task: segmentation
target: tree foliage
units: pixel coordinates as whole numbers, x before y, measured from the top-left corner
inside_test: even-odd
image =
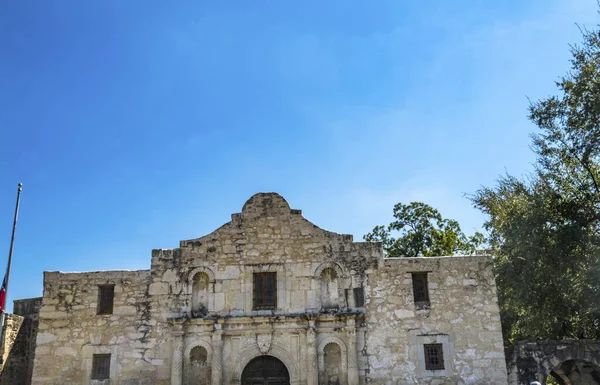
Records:
[[[540,129],[533,137],[533,149],[537,155],[536,172],[528,178],[523,180],[509,175],[502,177],[494,187],[482,188],[471,197],[474,205],[489,216],[485,226],[489,233],[489,242],[496,255],[495,264],[505,339],[509,342],[520,339],[553,338],[600,338],[600,93],[600,31],[584,31],[582,45],[572,47],[572,69],[556,83],[560,94],[530,104],[529,117]]]
[[[369,233],[364,236],[365,241],[381,241],[388,257],[403,257],[436,256],[463,254],[472,254],[483,241],[483,235],[478,233],[468,238],[462,231],[457,221],[449,219],[444,219],[438,211],[425,203],[417,202],[412,202],[407,205],[399,203],[394,206],[393,213],[395,220],[386,226],[377,226]],[[392,234],[397,234],[396,238]]]

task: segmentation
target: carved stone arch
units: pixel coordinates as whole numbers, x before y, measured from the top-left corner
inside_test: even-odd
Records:
[[[346,355],[347,353],[347,349],[346,345],[343,340],[337,337],[333,336],[327,336],[329,337],[324,338],[319,344],[317,351],[321,354],[323,354],[325,346],[331,343],[335,343],[335,344],[339,345],[342,355]]]
[[[560,369],[566,362],[576,362],[581,364],[585,363],[586,364],[595,366],[596,370],[595,371],[596,373],[600,372],[600,356],[596,354],[590,354],[583,349],[579,349],[572,346],[562,350],[557,350],[550,356],[546,356],[539,364],[540,372],[541,372],[544,383],[546,383],[548,377],[555,371],[558,373],[554,373],[560,377]],[[569,380],[568,376],[563,377],[560,378],[564,380]]]
[[[201,347],[205,349],[207,355],[206,360],[206,382],[204,383],[210,384],[211,379],[210,376],[210,371],[212,360],[212,356],[213,352],[211,344],[207,341],[202,339],[194,339],[186,345],[184,352],[183,363],[183,372],[184,384],[190,384],[196,381],[193,377],[192,373],[194,369],[192,369],[191,355],[193,348]]]
[[[318,360],[319,378],[326,379],[326,373],[328,368],[325,361],[325,348],[329,345],[336,345],[340,350],[339,374],[344,378],[340,378],[339,384],[342,385],[348,384],[348,362],[347,347],[344,341],[337,337],[333,336],[329,336],[320,341],[317,350]]]
[[[201,267],[197,267],[189,272],[187,282],[188,282],[188,286],[190,289],[194,278],[197,273],[203,272],[207,274],[209,278],[209,283],[214,284],[215,282],[215,275],[213,271],[208,267],[204,266],[199,266]]]
[[[600,342],[592,340],[547,340],[545,341],[523,341],[515,344],[512,360],[509,364],[512,368],[516,382],[523,383],[528,383],[535,380],[545,383],[551,373],[560,383],[561,379],[565,383],[574,382],[569,377],[573,365],[583,366],[587,367],[587,375],[600,378]],[[528,370],[518,370],[524,366]],[[579,370],[574,371],[581,374]]]
[[[329,268],[331,268],[335,270],[338,276],[338,278],[347,278],[347,275],[344,269],[338,264],[334,262],[325,262],[321,264],[314,270],[313,277],[319,279],[324,269]]]
[[[325,262],[318,266],[314,273],[314,277],[317,281],[320,289],[318,298],[319,302],[315,305],[327,310],[343,308],[347,307],[345,291],[350,286],[350,280],[346,275],[344,269],[338,264],[334,262]]]
[[[299,377],[300,373],[298,365],[295,358],[283,347],[278,344],[273,344],[267,354],[280,360],[287,368],[290,378],[290,385],[299,385],[301,381]],[[243,349],[235,360],[236,364],[233,368],[231,382],[232,385],[237,385],[241,384],[241,378],[243,370],[250,361],[258,356],[264,355],[260,351],[257,345]]]
[[[185,357],[189,358],[191,351],[194,347],[196,347],[200,346],[205,348],[207,352],[209,361],[212,359],[212,348],[211,343],[205,340],[201,339],[194,339],[194,340],[187,344],[187,345],[184,352],[184,357]]]
[[[215,277],[214,273],[208,266],[200,266],[191,270],[187,278],[186,292],[188,296],[188,309],[192,317],[202,316],[207,312],[218,310],[214,308]],[[208,279],[208,286],[203,295],[207,297],[206,302],[202,301],[201,311],[195,308],[197,306],[194,297],[194,278],[199,274],[205,274]]]
[[[555,356],[552,359],[546,360],[541,364],[540,371],[542,383],[546,384],[550,376],[553,376],[557,382],[567,384],[579,384],[580,382],[571,377],[573,372],[580,373],[580,369],[587,367],[588,372],[591,367],[591,372],[586,373],[585,375],[589,381],[580,378],[581,382],[587,384],[598,383],[596,382],[588,382],[593,379],[597,381],[600,371],[599,358],[581,358],[582,354],[575,354],[576,357],[566,357],[565,359],[561,359]],[[575,371],[572,367],[576,365]],[[564,368],[568,368],[566,372]],[[564,356],[569,356],[565,354]]]

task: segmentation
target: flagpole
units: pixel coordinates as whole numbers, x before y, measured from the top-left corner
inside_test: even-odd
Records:
[[[8,290],[12,258],[14,247],[14,242],[17,224],[19,207],[20,203],[20,197],[22,189],[22,183],[19,183],[18,186],[17,196],[14,217],[10,246],[8,258],[8,263],[6,273],[5,296],[5,302],[3,312],[5,312],[6,304],[8,296]]]
[[[7,268],[5,277],[4,288],[4,302],[1,314],[0,315],[1,319],[1,323],[0,327],[2,328],[0,342],[3,346],[4,342],[5,332],[5,312],[7,300],[8,287],[13,253],[14,247],[14,242],[18,217],[19,206],[20,202],[20,197],[22,189],[22,183],[19,183],[18,186],[17,196],[12,230],[11,239],[8,258]]]

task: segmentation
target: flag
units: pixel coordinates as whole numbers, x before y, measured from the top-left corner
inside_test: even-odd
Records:
[[[0,289],[0,313],[4,313],[5,308],[6,292],[7,281],[7,277],[6,274],[2,283],[2,287]]]

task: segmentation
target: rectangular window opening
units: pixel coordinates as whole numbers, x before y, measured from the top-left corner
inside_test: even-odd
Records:
[[[253,308],[256,310],[262,310],[277,309],[277,272],[263,272],[261,273],[254,273],[253,292]]]
[[[430,302],[428,290],[428,279],[426,271],[425,273],[412,273],[412,277],[414,300],[417,309],[426,309],[430,307]]]
[[[444,370],[443,344],[424,344],[424,353],[426,370]]]
[[[110,378],[110,362],[111,354],[94,354],[92,364],[92,379],[99,380],[104,380]]]
[[[98,288],[98,299],[97,314],[113,314],[114,292],[114,285],[99,285]]]
[[[353,288],[354,293],[354,297],[355,307],[364,307],[364,289],[363,287]]]

